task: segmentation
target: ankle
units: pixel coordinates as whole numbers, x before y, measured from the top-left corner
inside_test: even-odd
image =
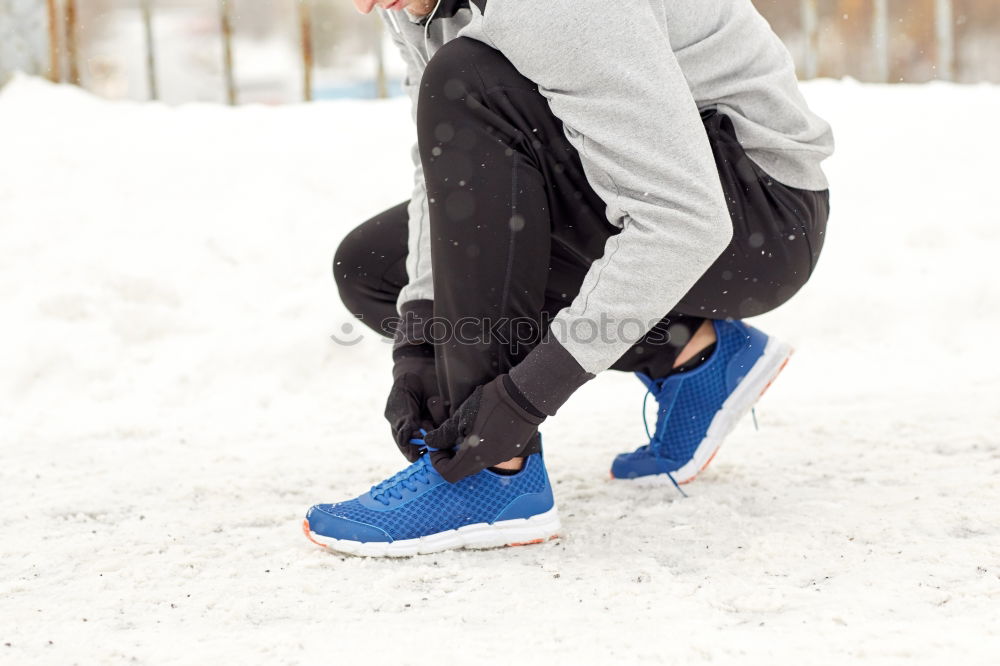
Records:
[[[520,471],[524,465],[524,458],[520,457],[517,457],[498,464],[490,468],[492,471],[504,474],[511,474]]]
[[[716,342],[716,336],[714,327],[711,320],[705,319],[691,338],[678,355],[673,365],[675,369],[683,365],[697,356]]]

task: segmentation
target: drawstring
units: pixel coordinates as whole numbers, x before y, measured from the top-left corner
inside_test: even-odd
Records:
[[[427,58],[425,65],[425,67],[430,58],[428,42],[429,38],[429,28],[440,6],[442,0],[437,0],[435,6],[426,21],[424,27],[424,52]]]
[[[442,1],[438,0],[434,8],[424,23],[423,38],[423,42],[424,52],[422,53],[403,36],[402,31],[400,27],[395,14],[395,10],[381,10],[388,20],[396,34],[401,38],[415,60],[419,63],[421,67],[426,67],[430,59],[429,52],[429,31],[430,25],[436,14]]]

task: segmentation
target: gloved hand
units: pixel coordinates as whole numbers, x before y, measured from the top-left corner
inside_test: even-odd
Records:
[[[452,483],[505,461],[521,456],[545,417],[530,405],[506,373],[476,389],[451,417],[423,438],[431,452],[431,462],[444,479]]]
[[[429,431],[444,421],[447,415],[445,407],[439,393],[433,349],[428,346],[419,348],[415,346],[411,349],[397,350],[393,371],[394,381],[387,400],[384,414],[390,425],[394,441],[405,457],[412,463],[420,457],[424,447],[410,442],[421,437],[421,429]]]

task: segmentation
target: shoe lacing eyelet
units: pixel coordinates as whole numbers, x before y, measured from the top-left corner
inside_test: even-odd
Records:
[[[409,467],[399,472],[388,479],[372,487],[370,491],[371,497],[385,506],[389,505],[392,500],[399,500],[403,497],[400,487],[413,493],[418,489],[417,482],[430,485],[431,481],[427,468],[429,462],[425,455]]]

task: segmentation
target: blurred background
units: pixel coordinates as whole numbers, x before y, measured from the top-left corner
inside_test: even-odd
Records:
[[[17,0],[0,0],[0,85],[18,71],[75,83],[104,98],[142,100],[156,98],[173,104],[191,101],[280,104],[306,99],[360,98],[398,95],[402,66],[381,32],[380,23],[357,15],[348,0]],[[845,76],[869,82],[983,81],[1000,82],[1000,3],[996,0],[753,0],[792,52],[802,79]]]
[[[355,495],[402,464],[381,414],[391,379],[391,347],[370,334],[350,345],[358,330],[331,277],[335,248],[358,223],[406,199],[413,187],[409,101],[398,96],[401,67],[377,20],[356,15],[349,0],[0,0],[0,559],[0,665],[285,664],[368,663],[376,645],[379,662],[465,664],[495,637],[494,617],[521,639],[504,644],[506,660],[522,666],[603,662],[726,664],[997,665],[1000,652],[1000,365],[983,352],[983,336],[1000,329],[1000,208],[995,204],[1000,95],[1000,0],[753,0],[795,57],[808,107],[832,126],[837,150],[822,166],[831,183],[831,216],[822,259],[805,289],[787,305],[752,322],[797,346],[795,358],[750,420],[745,419],[686,500],[672,489],[611,482],[607,468],[614,455],[648,441],[642,419],[644,386],[626,373],[601,373],[546,424],[547,459],[564,513],[564,538],[531,548],[384,561],[329,557],[301,538],[301,519],[308,506]]]

